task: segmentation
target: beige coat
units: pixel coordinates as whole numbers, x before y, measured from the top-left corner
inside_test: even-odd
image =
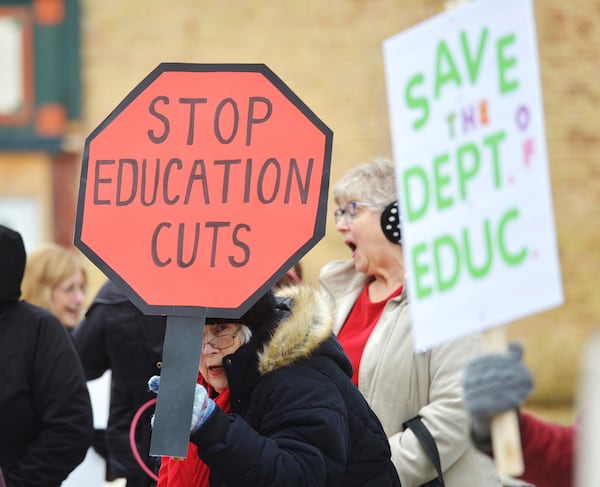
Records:
[[[381,421],[390,442],[393,461],[398,471],[403,487],[416,487],[434,478],[437,474],[412,431],[403,431],[402,423],[419,414],[436,441],[447,487],[484,487],[501,485],[491,460],[478,452],[471,445],[468,430],[468,420],[462,404],[462,376],[465,363],[479,351],[478,337],[468,337],[425,351],[413,351],[407,292],[405,288],[402,295],[388,302],[378,323],[367,341],[360,363],[358,381],[359,388]],[[366,282],[366,276],[355,271],[353,260],[332,262],[324,267],[320,276],[320,284],[333,297],[336,307],[335,333],[339,331]]]

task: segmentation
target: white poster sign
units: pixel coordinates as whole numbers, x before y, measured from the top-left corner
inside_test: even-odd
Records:
[[[415,345],[418,349],[428,348],[461,336],[503,324],[561,304],[563,297],[553,216],[546,147],[534,17],[531,0],[480,0],[448,11],[384,41],[383,45],[392,139],[402,220],[404,255],[413,316]]]

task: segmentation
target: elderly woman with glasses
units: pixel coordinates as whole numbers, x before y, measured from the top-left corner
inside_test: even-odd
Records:
[[[204,330],[203,347],[199,366],[198,383],[207,390],[207,395],[214,399],[215,404],[225,413],[231,413],[230,395],[223,361],[226,356],[233,353],[250,340],[252,333],[247,326],[235,323],[219,323],[213,324],[207,323]],[[167,457],[162,458],[158,476],[157,487],[210,487],[210,468],[198,457],[198,450],[194,442],[189,442],[188,455],[184,460]]]
[[[183,462],[165,458],[159,472],[158,487],[209,486],[289,486],[400,487],[398,477],[390,458],[390,449],[380,422],[350,380],[351,366],[333,332],[333,311],[327,298],[319,289],[305,285],[284,287],[275,295],[270,290],[238,320],[207,318],[200,365],[201,383],[196,386],[191,427],[189,455]],[[160,383],[157,376],[149,381],[149,388],[156,392]]]
[[[446,487],[483,487],[501,485],[490,461],[477,452],[470,443],[469,425],[462,398],[462,372],[468,359],[478,353],[478,338],[471,337],[455,341],[427,351],[413,350],[409,304],[410,291],[405,284],[405,272],[393,162],[387,159],[376,159],[352,169],[333,187],[333,196],[339,207],[335,212],[336,229],[351,252],[352,259],[331,262],[322,269],[320,276],[321,287],[330,294],[336,306],[336,320],[334,329],[353,366],[353,380],[381,421],[389,440],[393,460],[403,486],[438,485],[436,470],[412,430],[405,427],[406,422],[418,416],[436,442]]]

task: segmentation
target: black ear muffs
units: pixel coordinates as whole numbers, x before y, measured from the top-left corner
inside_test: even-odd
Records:
[[[398,201],[396,200],[388,205],[383,211],[380,222],[382,230],[387,239],[393,243],[401,244],[401,238],[400,219]]]

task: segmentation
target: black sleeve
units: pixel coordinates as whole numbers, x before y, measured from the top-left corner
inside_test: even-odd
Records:
[[[59,485],[77,465],[82,462],[91,443],[93,434],[93,422],[91,405],[86,383],[78,357],[70,338],[59,321],[50,315],[39,327],[35,347],[32,371],[32,389],[36,416],[40,425],[40,433],[16,466],[11,469],[10,476],[6,479],[8,485],[45,485],[50,486]]]
[[[106,339],[105,332],[106,326],[104,312],[107,305],[99,304],[95,304],[88,311],[85,317],[77,328],[73,331],[72,336],[74,342],[87,380],[92,380],[101,377],[105,372],[111,368],[110,359],[106,345]]]
[[[255,391],[259,401],[255,407],[262,417],[258,432],[239,416],[234,414],[227,415],[217,408],[204,425],[191,435],[191,441],[198,446],[198,454],[224,484],[234,486],[255,485],[279,487],[305,485],[318,486],[339,485],[343,477],[349,456],[349,443],[348,421],[343,400],[332,383],[321,380],[313,370],[294,367],[293,372],[281,374],[279,379],[271,380],[269,376],[262,379],[260,390]],[[294,380],[288,380],[289,375],[294,375]]]

